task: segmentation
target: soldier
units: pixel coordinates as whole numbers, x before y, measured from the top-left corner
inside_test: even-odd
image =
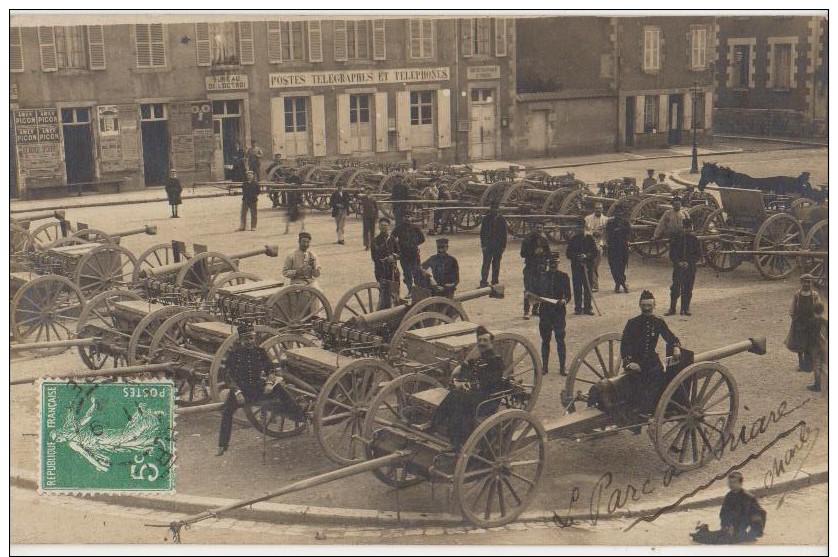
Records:
[[[592,264],[599,253],[593,237],[585,234],[583,222],[579,221],[575,226],[574,234],[568,242],[566,255],[571,264],[571,269],[573,289],[573,296],[575,307],[574,314],[594,315],[592,307]]]
[[[674,315],[679,297],[681,298],[681,315],[690,316],[690,305],[696,273],[696,266],[702,256],[700,243],[694,233],[690,219],[686,218],[683,222],[684,229],[682,233],[673,235],[669,248],[669,255],[673,265],[672,282],[670,290],[670,307],[664,315],[669,316]]]
[[[379,211],[377,200],[372,196],[370,187],[366,185],[363,188],[363,193],[360,197],[359,209],[362,217],[362,233],[365,250],[369,250],[375,238],[375,229]]]
[[[321,274],[321,270],[318,257],[310,248],[312,236],[307,232],[300,232],[298,236],[298,248],[290,252],[287,256],[285,260],[282,273],[284,277],[291,279],[291,285],[306,285],[318,288],[319,286],[317,279]]]
[[[399,248],[398,241],[390,232],[390,220],[383,216],[379,221],[380,234],[374,238],[371,250],[371,256],[374,263],[375,278],[382,288],[378,309],[383,309],[391,307],[394,300],[399,298],[399,272],[397,264],[399,257]]]
[[[172,214],[170,218],[179,218],[178,211],[178,207],[182,202],[181,196],[183,188],[178,178],[176,169],[172,168],[169,172],[169,176],[165,179],[165,189]]]
[[[409,186],[401,176],[396,176],[394,179],[394,183],[391,192],[392,209],[395,220],[395,225],[398,226],[403,220],[408,208],[406,203],[404,201],[408,200],[410,191]]]
[[[426,260],[422,265],[422,269],[426,277],[424,286],[428,287],[435,295],[440,295],[449,297],[453,295],[459,282],[459,267],[457,259],[448,254],[449,240],[446,238],[440,238],[436,240],[437,248],[437,253]]]
[[[262,405],[262,411],[270,410],[300,422],[306,421],[306,413],[283,386],[280,379],[274,375],[272,362],[265,349],[255,345],[256,336],[253,325],[249,323],[240,323],[237,328],[238,338],[237,343],[227,356],[225,367],[229,378],[232,382],[222,408],[222,416],[216,456],[222,456],[228,449],[232,431],[233,417],[237,409],[244,405]],[[237,391],[243,396],[244,404],[239,402]]]
[[[643,180],[642,184],[641,191],[649,187],[656,185],[657,181],[655,180],[654,175],[655,169],[647,169],[647,177]]]
[[[480,232],[480,240],[483,256],[481,271],[480,287],[489,286],[488,279],[490,265],[492,270],[492,286],[499,283],[500,262],[507,245],[507,226],[506,219],[499,213],[499,204],[498,200],[492,200],[489,212],[482,218]]]
[[[341,245],[345,244],[344,237],[345,221],[349,210],[351,198],[348,192],[344,191],[342,184],[338,184],[337,189],[330,197],[329,205],[332,210],[332,216],[335,220],[337,237],[337,243]]]
[[[662,172],[661,172],[659,173],[658,174],[658,183],[661,184],[666,184],[666,173]]]
[[[247,213],[250,212],[251,222],[251,231],[255,231],[257,223],[257,219],[258,197],[260,193],[260,185],[255,179],[255,173],[251,170],[245,171],[245,178],[242,184],[242,202],[240,214],[240,226],[237,231],[242,231],[246,230]]]
[[[548,258],[551,252],[548,241],[544,233],[544,223],[539,221],[535,223],[534,230],[522,240],[520,254],[524,261],[523,277],[524,287],[524,297],[523,318],[528,320],[530,311],[530,300],[526,293],[535,291],[537,278],[542,271],[546,268]]]
[[[420,246],[425,242],[425,237],[420,227],[413,223],[413,214],[406,214],[401,224],[398,224],[393,231],[393,236],[398,240],[401,267],[404,274],[403,279],[409,295],[414,284],[419,284],[422,280],[422,272],[420,268],[421,259],[420,256]]]
[[[591,261],[591,287],[593,292],[598,292],[598,271],[602,255],[606,250],[606,243],[605,228],[609,219],[603,213],[603,207],[602,203],[598,202],[594,204],[594,212],[584,218],[585,234],[592,237],[598,249],[597,256]]]
[[[257,144],[257,142],[254,138],[251,142],[251,146],[247,151],[246,156],[248,168],[254,172],[257,181],[261,179],[261,160],[263,157],[263,150]]]
[[[453,373],[455,387],[448,393],[434,413],[431,423],[431,429],[447,435],[452,445],[452,451],[458,452],[473,430],[479,405],[506,387],[503,380],[504,366],[503,358],[495,353],[493,346],[494,336],[484,326],[479,326],[476,331],[477,341],[477,356],[470,355]]]
[[[671,239],[675,235],[683,232],[683,223],[684,219],[688,218],[686,211],[682,210],[682,198],[676,194],[671,201],[672,207],[663,213],[653,235],[653,240],[656,241],[662,238]]]
[[[629,259],[629,243],[631,231],[631,227],[629,222],[625,216],[625,210],[622,208],[617,208],[615,215],[608,220],[605,232],[608,249],[607,255],[610,269],[615,285],[614,289],[615,293],[619,293],[621,286],[625,293],[629,293],[626,281],[626,270]]]
[[[295,223],[299,220],[301,223],[301,232],[305,232],[305,212],[301,206],[301,201],[302,194],[298,191],[293,190],[301,186],[301,178],[296,175],[290,175],[287,180],[290,189],[285,196],[287,201],[286,214],[286,223],[285,234],[289,233],[291,223]]]
[[[702,524],[691,536],[695,542],[705,544],[727,544],[751,541],[763,535],[767,514],[755,496],[743,489],[744,478],[741,472],[735,471],[728,476],[729,493],[725,496],[720,512],[720,518],[721,530],[711,532],[706,524]]]
[[[551,253],[549,257],[549,264],[547,272],[543,274],[538,282],[537,293],[539,297],[539,331],[542,341],[541,349],[542,353],[543,373],[547,375],[550,351],[551,336],[555,336],[560,369],[560,375],[566,375],[565,367],[566,357],[565,337],[566,321],[566,307],[571,299],[571,291],[570,280],[567,274],[558,269],[559,253]]]

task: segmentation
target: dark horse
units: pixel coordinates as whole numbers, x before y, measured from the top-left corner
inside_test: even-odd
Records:
[[[809,183],[809,172],[803,172],[798,178],[787,176],[779,176],[764,178],[757,178],[741,173],[736,172],[729,168],[713,163],[704,162],[702,168],[701,174],[697,189],[702,192],[708,184],[713,183],[720,187],[731,187],[747,189],[756,189],[763,192],[777,195],[805,197],[819,202],[825,193],[814,189]]]

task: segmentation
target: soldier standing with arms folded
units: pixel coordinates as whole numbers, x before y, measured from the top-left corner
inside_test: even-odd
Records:
[[[598,253],[591,263],[591,287],[593,292],[597,292],[599,284],[598,280],[599,276],[598,272],[602,254],[606,252],[606,243],[605,228],[609,219],[603,213],[603,206],[601,202],[594,205],[594,212],[585,217],[585,233],[593,238],[598,248]]]
[[[483,257],[481,271],[480,287],[484,287],[489,285],[488,279],[490,266],[492,271],[491,285],[498,285],[501,259],[507,245],[507,221],[499,211],[499,204],[498,200],[493,200],[488,213],[482,218],[480,232],[480,240]]]
[[[256,230],[257,220],[258,197],[260,193],[260,185],[254,178],[254,172],[250,170],[245,172],[245,179],[242,184],[242,202],[240,216],[240,226],[237,231],[244,231],[246,227],[247,213],[250,212],[251,222],[251,231]]]
[[[592,276],[592,263],[599,253],[593,238],[584,232],[584,225],[581,221],[576,224],[575,232],[568,243],[566,255],[571,264],[571,269],[575,310],[575,315],[594,315],[592,307],[592,293],[591,288]]]
[[[178,211],[178,207],[182,202],[182,192],[183,188],[178,178],[176,169],[172,168],[169,172],[169,174],[165,181],[165,189],[172,214],[170,218],[179,218]]]
[[[548,241],[544,233],[544,223],[540,221],[535,223],[534,230],[523,239],[521,246],[520,254],[525,263],[523,271],[524,291],[524,297],[523,318],[527,320],[530,318],[530,300],[526,293],[535,291],[539,274],[546,268],[548,258],[551,252]]]
[[[698,262],[702,257],[700,243],[693,231],[691,220],[688,218],[683,221],[684,230],[682,233],[673,235],[669,247],[669,255],[673,265],[672,282],[670,290],[670,306],[665,316],[675,315],[678,298],[682,298],[680,315],[691,316],[690,306]]]
[[[380,234],[374,238],[371,250],[371,256],[374,263],[375,280],[381,285],[381,292],[378,309],[384,309],[392,307],[393,301],[399,299],[399,272],[397,264],[400,252],[398,241],[390,232],[390,220],[383,216],[379,221]]]
[[[420,268],[421,259],[420,256],[420,247],[425,241],[425,237],[420,228],[413,222],[413,214],[406,214],[402,223],[396,226],[392,234],[397,239],[400,251],[400,261],[402,270],[404,274],[403,280],[407,288],[407,295],[410,295],[414,284],[419,284],[422,280],[422,272]]]
[[[449,240],[446,238],[440,238],[436,240],[437,248],[437,253],[429,258],[421,265],[426,277],[425,281],[434,295],[440,295],[449,297],[453,295],[459,282],[459,266],[456,258],[448,254]]]
[[[565,367],[566,359],[565,335],[566,329],[566,306],[571,300],[571,291],[570,280],[567,274],[558,269],[559,253],[550,253],[548,270],[539,279],[537,293],[539,300],[539,331],[542,341],[541,348],[542,352],[543,374],[547,374],[550,353],[551,337],[555,337],[559,362],[560,375],[566,375]]]
[[[608,247],[607,256],[613,280],[615,284],[614,292],[619,293],[621,286],[625,294],[629,292],[626,281],[626,270],[629,258],[631,227],[629,222],[626,218],[624,209],[618,208],[613,217],[609,218],[605,231],[607,245]]]

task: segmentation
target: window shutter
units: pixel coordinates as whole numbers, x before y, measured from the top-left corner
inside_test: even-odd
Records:
[[[692,129],[692,122],[693,102],[692,98],[691,93],[687,93],[684,95],[683,122],[682,129],[687,130]]]
[[[348,59],[347,48],[347,28],[346,21],[342,20],[334,20],[334,56],[336,61],[345,61]]]
[[[645,125],[645,97],[641,95],[635,96],[635,130],[634,130],[636,134],[640,134],[644,133]]]
[[[146,24],[135,24],[135,34],[137,53],[137,68],[146,68],[152,66],[150,25]]]
[[[351,134],[350,131],[350,94],[339,94],[337,97],[337,106],[338,142],[337,146],[338,154],[351,154],[352,148],[350,141]]]
[[[240,64],[245,65],[253,65],[255,62],[255,52],[253,32],[253,22],[239,22],[239,44]]]
[[[687,66],[690,70],[691,69],[695,68],[696,60],[694,50],[695,45],[693,43],[693,39],[695,31],[692,29],[686,32],[685,43]]]
[[[410,125],[410,91],[398,91],[396,94],[396,118],[398,142],[398,150],[403,151],[410,150],[410,139],[409,135]]]
[[[211,53],[210,32],[208,23],[196,23],[196,46],[197,66],[211,66]]]
[[[151,64],[155,67],[166,67],[166,36],[164,26],[161,22],[160,24],[153,24],[149,25],[151,45]]]
[[[281,37],[281,26],[279,21],[267,21],[267,28],[268,54],[268,63],[282,63]]]
[[[283,97],[272,97],[270,102],[271,106],[271,133],[273,153],[278,153],[284,156],[286,152],[285,135],[285,122],[284,101]]]
[[[388,133],[388,94],[385,92],[375,92],[375,126],[376,152],[386,152],[389,146]]]
[[[57,56],[54,31],[53,27],[42,26],[38,28],[38,34],[42,71],[49,72],[58,70]]]
[[[712,91],[707,91],[705,94],[705,101],[704,108],[705,112],[704,119],[704,130],[711,130],[713,126],[712,124],[713,112],[713,105],[714,95]]]
[[[668,112],[669,104],[669,95],[659,95],[659,102],[658,121],[656,127],[657,131],[660,132],[665,131],[669,129]]]
[[[309,62],[323,62],[322,34],[321,23],[320,21],[313,21],[308,23],[309,56]]]
[[[310,96],[311,108],[312,136],[313,146],[313,156],[326,156],[326,140],[325,117],[325,101],[323,95]]]
[[[106,69],[106,62],[104,38],[103,29],[103,25],[87,25],[90,70],[102,70]]]
[[[507,23],[505,18],[495,18],[495,55],[498,57],[503,57],[507,56]]]
[[[451,92],[449,88],[436,91],[437,105],[437,148],[449,148],[451,145],[451,115],[450,98]]]
[[[424,50],[424,58],[434,58],[434,35],[433,20],[429,19],[424,19],[420,28]]]
[[[24,71],[24,65],[22,47],[21,27],[10,27],[10,71],[15,72],[20,72]]]
[[[460,19],[461,30],[462,52],[462,57],[468,57],[473,56],[474,52],[473,47],[473,19]]]
[[[376,19],[372,21],[373,41],[373,60],[386,60],[385,20],[383,19]]]

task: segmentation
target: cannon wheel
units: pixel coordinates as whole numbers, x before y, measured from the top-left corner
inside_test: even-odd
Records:
[[[702,205],[695,205],[694,202],[698,200],[703,202],[703,205],[709,207],[714,210],[720,208],[718,200],[708,191],[694,191],[691,195],[691,201],[693,208]]]
[[[30,232],[15,222],[10,222],[10,250],[12,255],[18,255],[26,252],[26,247],[30,241]]]
[[[18,343],[64,340],[74,338],[77,326],[72,323],[77,320],[85,304],[84,296],[78,286],[65,277],[50,275],[38,277],[28,282],[17,291],[11,301],[10,308],[10,327],[14,338]],[[65,351],[66,347],[46,348],[34,350],[37,354],[44,356],[59,354]]]
[[[560,210],[565,197],[577,189],[572,187],[560,187],[547,196],[541,210],[542,214],[560,214]]]
[[[658,402],[652,424],[655,448],[662,460],[677,470],[685,471],[697,468],[709,460],[718,456],[725,441],[732,432],[737,420],[739,400],[738,388],[731,372],[718,362],[702,362],[690,366],[679,372],[666,388]]]
[[[221,390],[227,388],[228,378],[227,379],[226,361],[229,353],[235,345],[239,337],[238,333],[231,325],[232,332],[221,344],[214,354],[209,374],[209,384],[211,397],[214,402],[221,402]],[[268,326],[260,325],[254,325],[254,332],[256,336],[255,344],[259,345],[272,338],[280,335],[280,331]]]
[[[81,239],[87,242],[96,243],[119,243],[118,238],[115,239],[105,232],[98,229],[89,228],[79,230],[72,234],[72,237]]]
[[[236,263],[226,255],[216,252],[206,252],[193,256],[179,272],[176,279],[176,285],[191,291],[199,291],[199,299],[204,300],[217,279],[225,273],[239,271]]]
[[[454,218],[457,228],[461,230],[471,230],[477,228],[481,223],[483,214],[477,210],[463,209],[465,210],[457,210]]]
[[[443,313],[429,311],[416,314],[408,318],[403,319],[390,341],[388,358],[392,361],[400,361],[404,359],[404,348],[403,343],[405,333],[409,331],[424,328],[445,324],[449,324],[454,322],[454,318]]]
[[[583,219],[590,211],[586,205],[585,196],[591,194],[585,189],[574,189],[565,196],[559,209],[559,214],[566,216],[576,216]],[[574,233],[572,228],[561,228],[558,237],[567,243]]]
[[[466,193],[468,185],[473,182],[478,182],[479,180],[477,176],[471,173],[469,173],[455,180],[448,188],[452,195],[461,195]]]
[[[528,506],[538,490],[547,459],[547,435],[541,423],[530,413],[522,410],[513,409],[498,412],[480,424],[467,440],[458,458],[454,473],[454,492],[464,518],[476,526],[483,528],[500,527],[514,521]]]
[[[616,215],[618,211],[622,210],[624,215],[628,218],[635,206],[642,199],[636,195],[626,195],[617,199],[610,205],[606,214],[608,217],[612,217]]]
[[[291,285],[274,294],[266,303],[266,315],[278,328],[284,328],[303,325],[315,318],[321,318],[328,321],[332,319],[332,307],[325,295],[319,289],[306,285]]]
[[[322,171],[318,165],[306,165],[299,169],[298,174],[303,184],[312,182],[318,175],[322,174]]]
[[[373,174],[373,171],[369,168],[359,168],[354,171],[349,177],[345,186],[348,189],[354,186],[360,188],[366,183],[361,181],[365,180],[369,176]]]
[[[502,332],[495,335],[493,344],[496,352],[502,359],[504,363],[504,377],[521,386],[528,396],[521,409],[529,411],[533,409],[537,401],[543,377],[541,357],[535,346],[523,336],[515,333]]]
[[[422,373],[413,373],[401,376],[390,382],[381,389],[369,405],[363,424],[363,439],[374,442],[376,428],[384,426],[407,431],[418,428],[424,429],[431,423],[435,408],[414,401],[409,395],[428,390],[443,387],[442,383],[433,377]],[[395,467],[383,467],[372,470],[376,478],[388,486],[402,488],[423,483],[425,479],[410,472],[406,469],[399,469]],[[367,460],[385,455],[375,449],[375,442],[365,444]]]
[[[217,321],[217,317],[205,311],[199,310],[190,310],[178,313],[168,318],[158,327],[153,336],[150,344],[149,351],[155,361],[159,359],[166,360],[170,359],[167,352],[173,352],[171,359],[178,360],[178,349],[189,344],[187,326],[192,323],[199,323]],[[208,374],[193,368],[186,372],[182,370],[177,370],[175,378],[175,390],[177,397],[177,404],[181,406],[192,406],[205,404],[211,401],[211,393]],[[205,369],[202,365],[201,370]]]
[[[167,243],[161,243],[153,246],[142,252],[137,258],[137,262],[132,279],[133,282],[139,282],[141,272],[146,269],[152,269],[158,267],[175,263],[174,257],[174,253],[172,245]],[[185,254],[181,253],[182,260],[186,260],[190,257]]]
[[[114,290],[100,293],[88,301],[82,310],[77,323],[76,338],[83,338],[96,337],[102,331],[108,338],[103,340],[107,342],[118,341],[118,346],[127,347],[126,339],[128,335],[120,329],[111,312],[113,302],[127,300],[138,301],[142,299],[138,293],[127,290]],[[84,364],[91,370],[100,370],[112,359],[112,368],[127,364],[127,354],[115,356],[106,352],[102,352],[98,344],[78,348],[79,355]],[[112,337],[109,333],[113,333]]]
[[[724,239],[717,240],[703,240],[701,244],[703,259],[706,264],[718,272],[729,272],[739,267],[744,259],[741,255],[718,253],[722,251],[729,251],[735,248],[735,243]],[[701,234],[704,235],[713,235],[718,234],[726,228],[726,218],[721,208],[716,210],[706,218]]]
[[[510,181],[499,181],[488,185],[481,196],[480,203],[481,208],[490,206],[492,201],[500,201],[503,196],[509,188],[513,187],[513,183]]]
[[[778,213],[770,217],[759,227],[754,242],[754,251],[769,250],[778,250],[796,252],[802,248],[805,242],[805,235],[801,222],[791,215],[784,213]],[[763,255],[755,254],[754,262],[760,274],[764,277],[771,280],[778,280],[788,277],[797,269],[798,261],[797,255]]]
[[[584,403],[589,388],[605,379],[617,376],[621,371],[621,358],[620,353],[621,333],[608,333],[595,338],[583,347],[570,364],[564,390],[560,394],[561,403],[568,413],[575,412],[577,402]]]
[[[395,379],[399,374],[394,368],[385,362],[372,358],[364,358],[350,363],[341,367],[331,375],[320,390],[314,407],[313,420],[313,428],[318,441],[329,459],[339,464],[351,464],[364,459],[363,442],[360,438],[365,417],[371,402],[382,383]]]
[[[50,222],[42,224],[30,232],[30,237],[26,247],[26,251],[30,252],[44,249],[60,239],[66,237],[62,230],[61,221],[59,222]],[[73,230],[69,221],[63,221],[67,234],[72,234]]]
[[[440,296],[431,296],[420,301],[413,305],[403,318],[403,322],[423,312],[431,312],[442,313],[456,320],[468,321],[468,315],[460,302]]]
[[[187,310],[187,308],[182,306],[173,305],[171,306],[164,306],[150,313],[142,318],[134,329],[129,340],[128,349],[128,362],[130,366],[142,365],[149,354],[149,349],[154,333],[159,326],[170,317],[176,314]]]
[[[505,206],[518,205],[523,204],[526,200],[527,195],[526,193],[528,188],[532,186],[524,180],[520,180],[511,184],[511,186],[504,190],[503,194],[500,198],[500,205]]]
[[[642,190],[642,194],[646,195],[661,194],[673,194],[673,188],[667,184],[663,183],[659,183],[648,187]]]
[[[805,256],[800,258],[799,265],[805,273],[810,273],[816,277],[815,283],[820,289],[826,286],[828,279],[828,256]],[[828,219],[823,219],[815,224],[808,232],[804,246],[807,251],[828,251]]]
[[[376,282],[368,282],[353,287],[342,296],[335,305],[331,319],[335,322],[340,322],[344,311],[353,316],[363,315],[368,314],[377,310],[380,302],[382,290],[380,283]],[[348,319],[350,315],[343,316]]]
[[[254,273],[239,271],[224,274],[215,279],[212,286],[208,291],[206,299],[209,300],[214,300],[219,289],[228,286],[240,285],[249,282],[255,282],[263,279]]]
[[[712,215],[716,209],[715,207],[708,205],[696,205],[686,209],[686,210],[695,231],[699,231],[703,230],[706,220]]]
[[[124,287],[131,282],[137,263],[135,256],[127,249],[116,244],[101,244],[82,257],[77,265],[75,273],[75,280],[85,296],[90,297],[107,290]]]
[[[346,186],[349,181],[351,177],[358,169],[352,166],[348,166],[343,168],[338,172],[336,173],[331,182],[331,187],[336,188],[340,185]]]
[[[651,241],[661,213],[658,207],[662,202],[661,198],[653,197],[649,197],[640,200],[634,207],[629,218],[630,223],[633,225],[639,224],[648,226],[648,229],[632,229],[632,242],[644,242]],[[632,246],[633,249],[644,258],[658,258],[667,254],[669,249],[668,243],[662,241],[652,243],[646,243]]]

